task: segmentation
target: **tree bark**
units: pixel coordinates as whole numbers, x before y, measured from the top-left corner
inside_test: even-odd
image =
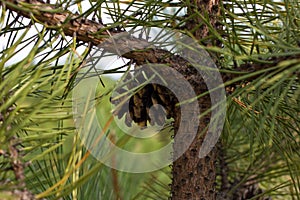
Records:
[[[207,127],[210,120],[210,116],[209,114],[199,119],[183,119],[187,122],[180,125],[180,120],[181,116],[179,108],[177,108],[174,125],[175,136],[174,147],[174,156],[177,157],[177,148],[181,146],[182,141],[176,140],[176,136],[179,126],[185,126],[183,130],[187,130],[185,134],[190,134],[189,131],[195,122],[195,120],[199,120],[199,125],[197,135],[187,150],[187,151],[174,162],[172,174],[173,176],[173,180],[171,188],[173,200],[193,199],[194,200],[216,200],[216,194],[215,184],[216,178],[216,168],[217,152],[215,147],[205,158],[199,158],[199,152],[206,133],[202,133]],[[201,18],[199,14],[204,16],[208,13],[210,25],[215,28],[219,28],[218,25],[217,20],[219,12],[219,0],[194,0],[187,3],[187,9],[188,7],[187,14],[189,19],[186,24],[187,30],[192,32],[196,39],[200,40],[210,35],[208,26]],[[211,108],[209,95],[197,100],[201,113]],[[204,91],[200,89],[205,83],[200,80],[196,80],[198,81],[193,83],[193,87],[197,95],[201,94]],[[212,45],[212,41],[205,41],[204,45]],[[191,108],[191,112],[193,112],[193,108]]]
[[[216,157],[216,152],[214,148],[205,158],[199,158],[199,151],[205,135],[201,135],[202,131],[206,129],[209,120],[209,116],[204,116],[206,117],[201,118],[196,137],[192,143],[186,151],[174,162],[173,167],[173,171],[172,196],[173,200],[191,199],[196,200],[212,200],[216,198],[215,184],[216,174],[216,169],[215,165]],[[178,130],[178,126],[183,126],[186,131],[185,134],[190,134],[188,130],[195,124],[195,120],[200,120],[188,118],[183,120],[185,123],[181,125],[179,121],[181,117],[179,109],[176,113],[178,113],[175,117],[174,127],[175,135]],[[209,96],[198,100],[199,105],[201,104],[203,109],[211,107],[205,103],[210,102]],[[177,156],[177,147],[180,147],[182,142],[186,141],[177,141],[175,136],[174,147],[174,156]],[[185,137],[189,137],[188,135]]]
[[[215,30],[221,30],[222,27],[218,20],[220,13],[219,0],[192,0],[190,1],[186,1],[187,7],[187,17],[188,19],[186,25],[186,29],[192,33],[196,39],[201,40],[205,38],[211,34],[209,30],[209,26],[213,28]],[[218,40],[213,41],[211,40],[207,40],[203,43],[206,45],[211,45]],[[208,15],[209,19],[210,20],[206,22],[202,19],[207,19],[206,15]]]

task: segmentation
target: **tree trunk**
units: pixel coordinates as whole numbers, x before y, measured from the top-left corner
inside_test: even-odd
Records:
[[[189,19],[186,24],[186,29],[193,34],[196,39],[200,40],[210,35],[209,28],[205,22],[203,21],[199,15],[203,15],[203,18],[207,19],[206,15],[209,16],[209,26],[213,27],[214,30],[221,30],[222,26],[221,27],[221,23],[218,23],[218,19],[220,14],[219,0],[193,0],[189,1],[186,1],[187,7],[187,18],[190,18]],[[209,40],[204,42],[205,45],[212,45],[213,41]]]
[[[173,172],[172,195],[172,199],[175,200],[191,199],[196,200],[212,200],[216,199],[215,183],[216,173],[215,160],[216,162],[216,149],[212,150],[205,158],[199,158],[199,152],[204,136],[203,134],[201,135],[207,126],[209,120],[209,116],[204,116],[206,117],[201,118],[197,133],[197,135],[189,147],[184,154],[175,161],[173,165]],[[184,127],[185,130],[189,130],[191,126],[195,125],[195,121],[200,119],[191,119],[189,118],[182,121],[187,122],[179,125]],[[181,116],[179,111],[175,117],[174,130],[176,135],[178,127]],[[178,141],[175,136],[174,147],[174,156],[178,154],[177,147],[181,147],[181,143],[186,141]],[[210,101],[209,97],[202,98],[197,102],[204,107],[210,107],[205,103]],[[189,134],[189,131],[187,131],[183,134]]]
[[[182,200],[186,199],[197,200],[216,200],[216,194],[215,184],[216,176],[216,168],[217,152],[215,147],[205,158],[199,158],[199,154],[200,148],[206,133],[202,133],[208,126],[210,119],[209,114],[199,119],[192,119],[187,116],[187,119],[183,119],[184,123],[180,124],[181,117],[180,108],[176,108],[176,112],[174,126],[174,134],[177,135],[179,126],[184,126],[186,137],[189,137],[190,132],[189,131],[194,124],[197,124],[195,120],[199,120],[199,125],[197,135],[189,147],[173,164],[173,171],[172,169],[173,180],[171,188],[172,196],[172,200]],[[187,6],[188,17],[192,15],[196,15],[197,12],[204,16],[208,14],[210,18],[210,24],[215,28],[219,28],[218,25],[217,20],[219,12],[218,0],[192,0]],[[209,27],[203,22],[199,16],[193,16],[186,24],[186,28],[190,31],[192,31],[196,39],[203,39],[209,35]],[[210,108],[210,99],[208,95],[197,100],[201,113]],[[175,138],[174,141],[174,159],[178,156],[179,149],[185,141],[180,141]],[[192,84],[197,95],[201,93],[200,87],[201,88],[205,82],[201,81],[196,84]],[[212,41],[206,42],[205,45],[212,45]],[[190,108],[192,113],[194,108]]]

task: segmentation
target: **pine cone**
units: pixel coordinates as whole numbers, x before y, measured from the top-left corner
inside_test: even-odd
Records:
[[[174,114],[174,106],[177,102],[173,94],[165,87],[160,85],[154,84],[144,84],[148,81],[140,72],[132,76],[129,73],[124,80],[127,84],[124,86],[116,89],[117,97],[111,98],[111,102],[117,107],[113,114],[121,118],[125,115],[125,121],[126,125],[130,127],[132,122],[133,121],[141,127],[146,127],[148,122],[152,125],[156,124],[162,126],[165,122],[165,118],[170,119]],[[165,108],[162,110],[159,104]]]

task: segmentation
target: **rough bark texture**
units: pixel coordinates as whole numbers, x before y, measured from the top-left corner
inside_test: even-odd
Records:
[[[205,136],[203,133],[210,121],[210,116],[208,115],[201,118],[199,122],[198,132],[196,137],[186,152],[178,159],[174,162],[173,167],[172,199],[175,200],[191,199],[196,200],[212,200],[216,199],[215,181],[216,179],[216,164],[217,156],[216,149],[214,149],[204,158],[199,158],[198,156],[201,145]],[[211,27],[217,28],[217,19],[219,11],[218,0],[192,0],[188,6],[188,16],[192,16],[186,24],[186,28],[190,31],[192,31],[196,39],[203,39],[209,35],[209,31],[208,26],[204,23],[199,14],[205,16],[207,13],[209,16]],[[185,134],[189,134],[190,126],[193,126],[198,119],[186,119],[186,123],[182,124],[178,124],[181,117],[179,109],[175,117],[174,130],[176,135],[178,130],[178,126],[187,126],[183,129],[187,130]],[[197,100],[200,108],[200,112],[202,113],[210,108],[210,99],[208,95]],[[206,84],[200,78],[192,83],[196,94],[200,94],[204,91],[200,89]],[[176,156],[177,149],[183,141],[177,141],[175,136],[174,147],[174,156]],[[205,45],[211,45],[206,40]],[[191,108],[191,112],[193,112],[193,108]]]
[[[186,24],[186,27],[188,31],[192,32],[195,38],[200,40],[208,36],[209,36],[209,28],[202,18],[201,15],[206,19],[206,15],[210,16],[209,17],[209,26],[216,30],[220,30],[221,26],[221,23],[218,23],[218,20],[220,11],[219,4],[219,0],[193,0],[189,1],[185,1],[187,2],[187,14],[189,19]],[[205,42],[206,45],[211,45],[215,42],[210,40]]]
[[[209,116],[204,116],[206,117],[201,118],[197,136],[192,143],[185,153],[174,162],[173,167],[172,199],[176,200],[183,199],[193,199],[198,200],[211,199],[215,199],[216,195],[215,187],[216,169],[215,165],[216,157],[216,151],[214,150],[209,153],[205,158],[198,158],[200,148],[203,141],[204,135],[201,135],[201,131],[205,130],[209,120]],[[195,124],[195,120],[200,120],[188,118],[183,120],[187,123],[180,124],[180,111],[177,111],[178,114],[175,119],[174,128],[176,134],[178,129],[178,125],[185,126],[186,132],[185,134],[189,134],[189,128]],[[210,107],[206,104],[211,100],[207,97],[198,101],[202,108],[207,107]],[[174,155],[176,155],[177,151],[178,144],[185,141],[177,141],[175,136],[174,147]]]

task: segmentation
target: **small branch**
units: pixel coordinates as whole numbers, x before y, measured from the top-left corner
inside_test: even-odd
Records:
[[[111,36],[122,33],[126,34],[125,32],[118,30],[111,30],[103,24],[98,22],[81,17],[80,15],[74,14],[69,11],[65,10],[63,11],[57,8],[53,5],[47,4],[40,0],[32,0],[28,1],[24,0],[11,0],[5,1],[1,0],[2,5],[4,4],[7,9],[17,12],[20,15],[33,20],[38,23],[42,24],[49,29],[54,29],[60,31],[62,31],[64,35],[72,37],[76,35],[78,41],[82,41],[96,45],[105,44],[102,47],[111,52],[119,53],[120,52],[128,52],[128,50],[132,50],[132,46],[136,50],[143,50],[147,47],[151,46],[146,40],[129,37],[118,42],[117,51]],[[158,56],[158,54],[153,54],[138,52],[134,52],[121,55],[127,58],[135,58],[136,63],[143,62],[146,60],[150,62],[154,62],[158,59],[152,56]]]
[[[16,137],[10,135],[8,140],[1,141],[4,143],[8,143],[6,147],[6,145],[4,145],[5,150],[0,148],[0,157],[4,156],[3,157],[3,163],[7,163],[8,165],[6,169],[5,168],[1,169],[6,173],[6,171],[12,171],[16,179],[12,180],[8,179],[0,181],[0,186],[5,189],[0,191],[1,192],[0,196],[5,197],[5,196],[12,197],[9,199],[24,200],[31,200],[35,199],[34,195],[26,189],[25,177],[25,173],[24,169],[27,164],[22,161],[22,155],[20,155],[20,151],[18,147],[21,141]],[[14,124],[9,123],[7,124],[5,123],[11,112],[15,110],[15,106],[14,104],[5,109],[0,112],[0,127],[6,125],[3,130],[6,131],[6,134],[9,135],[9,132]],[[0,106],[4,104],[12,94],[12,92],[8,92],[10,93],[6,96],[2,97],[0,100]],[[0,79],[4,79],[0,77]]]
[[[103,30],[106,28],[103,24],[98,23],[94,21],[83,18],[68,11],[62,11],[54,6],[46,3],[40,0],[28,0],[30,1],[22,0],[9,0],[7,1],[1,1],[8,9],[14,11],[23,16],[27,18],[32,18],[36,22],[40,23],[50,29],[61,29],[64,33],[64,34],[72,37],[75,32],[79,40],[86,42],[91,42],[96,45],[104,41],[106,36],[108,36],[108,32]],[[101,35],[97,34],[100,30]]]
[[[12,191],[7,191],[7,194],[10,194],[17,199],[24,200],[31,200],[35,199],[34,195],[29,191],[26,188],[25,179],[25,175],[24,169],[25,165],[21,160],[19,152],[19,150],[17,147],[19,144],[19,142],[17,138],[13,138],[9,140],[9,145],[8,149],[11,160],[11,167],[15,175],[15,178],[17,182],[17,188]]]
[[[25,186],[24,179],[25,181],[24,168],[23,164],[21,161],[19,157],[19,151],[16,147],[18,144],[18,142],[16,138],[11,138],[13,139],[10,139],[9,151],[11,159],[11,164],[13,171],[15,175],[16,180],[19,182],[18,185],[19,187],[23,187]]]

